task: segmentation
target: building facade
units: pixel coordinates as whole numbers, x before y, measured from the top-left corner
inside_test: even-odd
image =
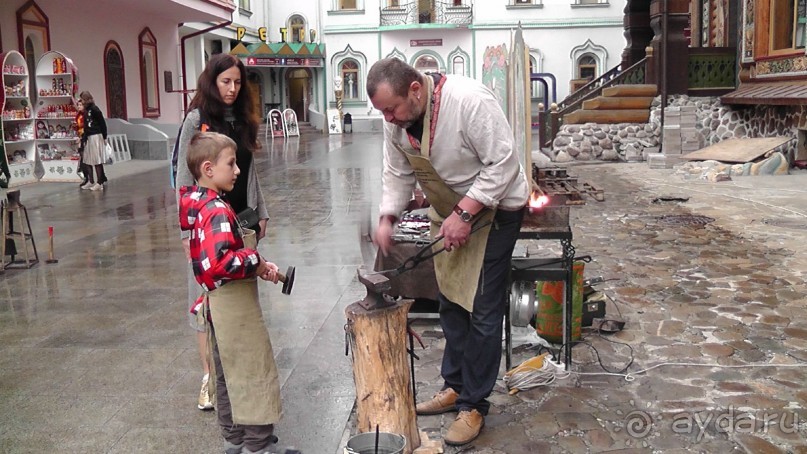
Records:
[[[602,74],[620,63],[625,45],[623,22],[624,0],[489,0],[483,1],[461,0],[323,0],[322,5],[322,38],[328,49],[326,62],[329,84],[338,78],[343,86],[342,110],[352,115],[355,131],[380,129],[380,114],[373,109],[363,89],[366,73],[373,63],[387,57],[399,58],[422,70],[464,75],[481,80],[497,48],[510,49],[512,32],[520,25],[530,52],[530,64],[534,73],[548,73],[554,76],[556,84],[549,84],[547,98],[550,103],[563,98],[575,87]],[[543,85],[534,82],[532,93],[534,105],[544,101]],[[336,99],[332,86],[328,91],[328,105],[333,109]]]
[[[106,116],[125,120],[145,118],[161,122],[178,124],[181,118],[181,94],[175,92],[181,85],[182,62],[180,58],[181,36],[185,27],[179,24],[194,21],[215,22],[228,21],[236,8],[231,0],[112,0],[97,2],[77,0],[4,0],[0,13],[0,47],[4,51],[17,50],[26,58],[30,74],[39,58],[49,50],[60,51],[69,57],[78,68],[79,78],[79,90],[89,90]],[[31,93],[37,93],[36,87],[32,87]],[[165,86],[169,80],[173,87]]]

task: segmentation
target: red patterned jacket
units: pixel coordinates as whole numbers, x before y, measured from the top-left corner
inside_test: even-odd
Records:
[[[205,291],[212,291],[232,280],[243,279],[255,276],[259,263],[259,255],[256,250],[245,248],[238,226],[236,216],[229,204],[222,199],[219,194],[212,190],[201,186],[185,186],[180,188],[179,211],[180,229],[190,231],[189,243],[193,271],[196,279]],[[190,311],[196,313],[205,300],[204,293]]]

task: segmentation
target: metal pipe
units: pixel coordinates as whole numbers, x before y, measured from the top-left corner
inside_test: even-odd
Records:
[[[194,32],[184,36],[181,39],[181,67],[180,67],[182,79],[183,107],[183,112],[187,114],[188,103],[186,94],[187,90],[186,64],[185,43],[187,39],[218,29],[225,27],[232,24],[232,12],[231,14],[231,19],[205,29]],[[182,27],[185,23],[180,23],[178,27]]]

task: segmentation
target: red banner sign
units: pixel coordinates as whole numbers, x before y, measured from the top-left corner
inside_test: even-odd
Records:
[[[243,59],[246,66],[285,66],[308,67],[323,67],[323,60],[318,58],[283,57],[273,57],[269,58],[263,57],[247,57]]]

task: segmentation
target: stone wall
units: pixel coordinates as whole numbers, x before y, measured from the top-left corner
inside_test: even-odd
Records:
[[[807,129],[807,106],[736,106],[722,105],[718,97],[691,97],[683,95],[671,98],[668,107],[692,106],[696,107],[696,128],[705,147],[727,139],[784,136],[798,138],[798,128]],[[552,145],[553,161],[559,162],[599,160],[604,161],[643,161],[648,153],[657,152],[661,138],[661,114],[660,97],[656,97],[651,107],[650,122],[645,124],[598,124],[594,123],[563,125]],[[795,140],[786,145],[785,155],[793,158],[797,144]]]

